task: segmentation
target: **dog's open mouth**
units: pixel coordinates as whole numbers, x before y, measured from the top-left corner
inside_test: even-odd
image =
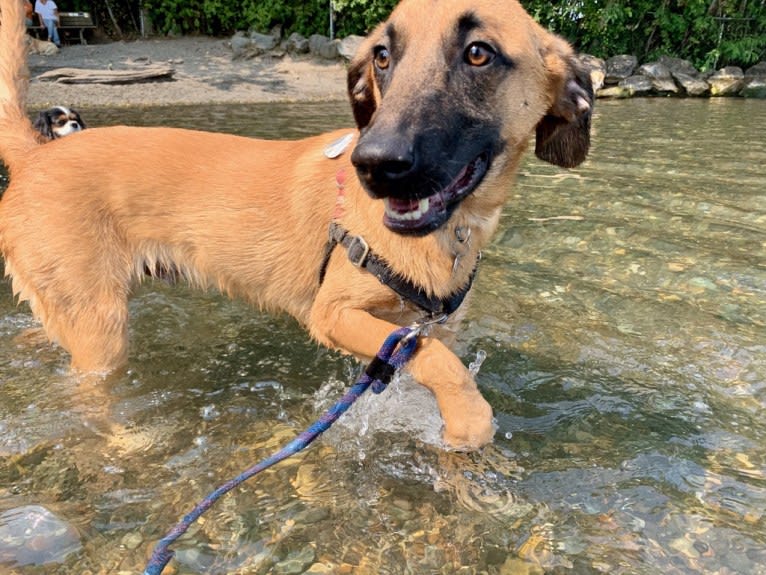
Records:
[[[489,153],[484,152],[464,167],[453,181],[444,188],[427,197],[414,199],[388,197],[384,198],[385,211],[384,224],[391,230],[401,234],[424,235],[438,228],[443,225],[460,202],[478,187],[489,168]]]

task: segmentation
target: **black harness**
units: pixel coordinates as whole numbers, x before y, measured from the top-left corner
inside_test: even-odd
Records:
[[[442,298],[428,295],[422,288],[405,279],[395,272],[385,260],[374,253],[362,237],[351,234],[336,222],[331,222],[329,229],[329,236],[324,255],[319,272],[319,284],[322,285],[331,256],[335,248],[339,245],[345,248],[349,260],[354,266],[366,270],[372,274],[382,283],[402,297],[428,313],[432,317],[442,315],[449,315],[459,308],[470,289],[477,269],[471,273],[467,282],[461,289],[449,296]]]

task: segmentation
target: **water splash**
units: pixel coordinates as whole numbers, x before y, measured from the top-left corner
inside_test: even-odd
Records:
[[[369,392],[363,395],[352,407],[324,436],[334,443],[354,444],[361,454],[375,448],[376,438],[380,432],[396,433],[409,438],[416,438],[425,443],[438,446],[442,445],[441,433],[442,423],[437,404],[431,392],[416,382],[408,374],[396,375],[387,388],[379,395]],[[315,397],[315,407],[324,406],[331,395],[335,400],[340,393],[338,381],[330,381],[321,388]]]
[[[478,373],[483,363],[486,359],[487,355],[485,351],[481,350],[477,350],[476,355],[474,361],[470,362],[468,368],[470,373],[475,377]]]

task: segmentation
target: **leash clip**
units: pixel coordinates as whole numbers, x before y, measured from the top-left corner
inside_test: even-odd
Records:
[[[433,316],[426,316],[410,325],[410,332],[403,337],[400,344],[405,344],[412,339],[418,337],[425,331],[432,326],[444,323],[448,318],[450,314],[444,313]]]

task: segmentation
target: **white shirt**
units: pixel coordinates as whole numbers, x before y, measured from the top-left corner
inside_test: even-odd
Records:
[[[38,13],[43,21],[48,20],[56,20],[57,5],[53,0],[49,0],[45,3],[43,3],[39,0],[36,0],[34,9],[36,13]]]

